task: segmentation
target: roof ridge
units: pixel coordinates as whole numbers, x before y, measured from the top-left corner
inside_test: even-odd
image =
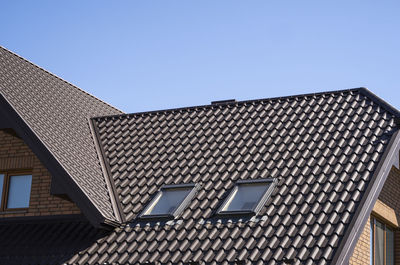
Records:
[[[400,111],[394,107],[386,101],[375,94],[367,88],[365,87],[361,87],[360,90],[361,93],[365,96],[369,98],[374,102],[385,109],[396,117],[400,117]]]
[[[47,70],[32,62],[28,60],[16,53],[9,50],[1,45],[0,44],[0,49],[2,49],[7,52],[19,58],[37,68],[39,68],[39,69],[64,82],[78,90],[80,92],[89,96],[103,104],[104,104],[110,107],[119,112],[123,113],[125,113],[112,105],[106,102],[91,94],[75,85],[69,82],[55,74]]]
[[[92,119],[113,118],[122,117],[126,117],[140,115],[152,114],[170,112],[186,110],[193,110],[201,108],[211,108],[223,106],[228,105],[240,105],[250,103],[281,100],[298,98],[303,97],[318,96],[328,94],[334,94],[359,91],[366,88],[360,87],[354,88],[328,91],[313,93],[309,93],[294,95],[283,96],[267,98],[256,99],[239,101],[233,101],[215,105],[215,104],[200,105],[194,106],[183,107],[157,110],[132,113],[125,113],[113,115],[100,116],[92,117]]]

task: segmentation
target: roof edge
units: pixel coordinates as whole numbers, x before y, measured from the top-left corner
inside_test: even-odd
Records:
[[[111,170],[106,162],[106,158],[104,150],[100,142],[100,135],[97,127],[94,123],[93,119],[88,118],[89,127],[91,132],[93,141],[96,151],[101,168],[109,194],[115,217],[117,218],[118,222],[122,223],[125,222],[125,216],[123,212],[122,206],[115,186],[114,181],[111,176]],[[106,223],[109,221],[116,222],[109,219]]]
[[[39,69],[64,82],[70,85],[75,88],[79,91],[85,94],[102,103],[106,105],[123,114],[124,112],[115,107],[108,103],[91,94],[75,85],[67,81],[53,73],[28,60],[16,53],[12,51],[11,51],[3,46],[0,45],[0,48],[4,49],[7,52],[30,64]]]
[[[393,159],[397,158],[397,153],[400,146],[400,132],[398,129],[392,136],[380,161],[365,192],[366,196],[364,196],[360,202],[360,205],[354,215],[350,224],[348,225],[347,230],[332,260],[332,264],[342,265],[346,265],[352,254],[356,244],[360,236],[375,203],[381,191],[389,173],[393,165]]]
[[[68,172],[40,138],[35,133],[18,112],[8,101],[0,91],[0,111],[1,111],[9,115],[8,119],[13,128],[50,172],[52,177],[61,182],[65,188],[67,193],[73,200],[85,215],[90,222],[96,227],[100,227],[103,222],[106,218],[90,199],[86,194],[72,178]]]
[[[232,102],[227,102],[223,104],[211,104],[192,106],[175,108],[147,111],[132,113],[124,113],[113,115],[98,116],[92,117],[92,119],[111,118],[123,117],[127,117],[137,115],[155,114],[157,113],[170,112],[186,110],[194,110],[200,108],[219,108],[220,106],[231,105],[238,105],[257,102],[266,101],[268,100],[273,101],[290,99],[294,99],[300,97],[307,97],[318,96],[327,94],[331,94],[351,92],[359,91],[364,88],[360,87],[358,88],[354,88],[338,90],[326,91],[325,92],[309,93],[294,95],[275,97],[258,99],[238,101]]]
[[[90,222],[81,214],[61,214],[63,215],[59,215],[37,216],[29,216],[11,217],[5,218],[1,220],[0,221],[0,225],[17,224],[39,223],[46,223],[57,222],[57,223],[69,221]]]
[[[361,93],[366,96],[373,100],[374,102],[385,109],[396,117],[400,117],[400,111],[398,110],[390,104],[372,92],[367,88],[363,87],[360,88],[360,93]]]

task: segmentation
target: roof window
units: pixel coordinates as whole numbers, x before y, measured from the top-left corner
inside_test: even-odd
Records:
[[[218,212],[220,214],[256,214],[261,208],[269,197],[273,189],[274,183],[273,179],[259,179],[257,180],[242,180],[238,181],[224,202],[221,206]]]
[[[167,218],[172,219],[179,215],[187,205],[196,193],[196,184],[182,184],[178,185],[164,185],[141,214],[140,218]]]

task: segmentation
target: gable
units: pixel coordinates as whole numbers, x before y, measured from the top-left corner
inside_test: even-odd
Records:
[[[28,145],[48,168],[56,180],[83,211],[95,226],[107,222],[118,223],[120,219],[119,211],[113,207],[114,194],[107,184],[107,176],[103,175],[88,122],[88,117],[99,115],[106,115],[122,113],[120,111],[97,99],[76,87],[38,67],[5,49],[0,47],[0,105],[3,120],[21,136]]]
[[[19,174],[23,173],[31,176],[31,185],[29,191],[29,203],[27,207],[23,209],[0,209],[0,218],[2,222],[4,218],[13,217],[42,216],[64,215],[77,214],[82,214],[79,209],[65,194],[62,196],[54,196],[50,189],[52,178],[50,173],[18,135],[11,129],[0,129],[0,173],[3,177],[7,174]],[[3,178],[0,186],[4,188],[1,193],[5,193],[7,188],[11,189],[5,185]],[[7,201],[5,195],[2,199],[0,195],[0,201]]]

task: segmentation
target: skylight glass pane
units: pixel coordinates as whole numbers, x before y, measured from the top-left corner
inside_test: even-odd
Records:
[[[269,187],[270,183],[252,183],[250,184],[239,184],[236,188],[234,192],[222,210],[223,211],[253,211]]]
[[[188,188],[177,188],[165,189],[161,190],[155,199],[151,204],[151,205],[146,211],[143,215],[172,215],[184,200],[189,193],[192,189],[192,187]]]
[[[7,208],[11,209],[14,208],[25,208],[29,207],[30,193],[31,189],[32,177],[31,175],[20,175],[16,176],[10,176],[9,185],[8,197],[7,204]]]
[[[1,203],[3,188],[4,178],[4,174],[0,174],[0,203]]]

